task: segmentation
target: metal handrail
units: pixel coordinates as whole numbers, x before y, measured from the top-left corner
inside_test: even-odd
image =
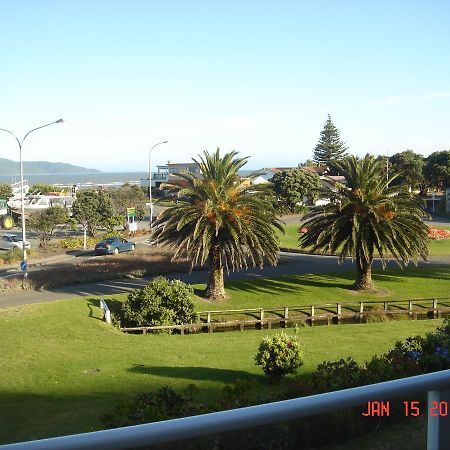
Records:
[[[0,446],[1,450],[98,450],[102,449],[119,450],[142,447],[166,442],[170,442],[207,435],[306,417],[360,405],[372,401],[380,401],[408,396],[427,390],[429,402],[433,401],[450,403],[450,370],[438,372],[321,394],[311,396],[201,415],[127,427],[20,443]],[[450,415],[435,417],[428,415],[428,450],[450,450]]]

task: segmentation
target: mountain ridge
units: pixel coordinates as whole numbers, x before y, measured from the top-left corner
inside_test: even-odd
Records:
[[[45,175],[70,174],[93,173],[101,173],[101,171],[97,170],[60,162],[36,161],[23,161],[24,173],[28,175]],[[0,158],[0,175],[19,175],[20,171],[19,162],[4,158]]]

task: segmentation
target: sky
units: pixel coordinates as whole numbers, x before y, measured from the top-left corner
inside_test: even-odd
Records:
[[[32,128],[63,118],[65,122],[36,131],[28,136],[23,146],[23,159],[65,162],[106,171],[143,171],[147,170],[149,149],[156,143],[167,140],[167,144],[156,147],[152,154],[152,165],[188,161],[205,150],[238,151],[240,156],[250,156],[247,168],[296,166],[310,157],[329,113],[352,154],[393,154],[410,148],[425,156],[435,151],[450,149],[450,2],[446,0],[317,1],[238,1],[66,0],[0,0],[0,41],[2,45],[0,69],[0,128],[8,129],[21,138]],[[7,133],[0,132],[0,158],[19,159],[18,143]]]

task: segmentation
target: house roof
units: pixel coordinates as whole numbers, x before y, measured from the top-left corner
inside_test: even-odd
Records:
[[[315,173],[319,175],[323,175],[328,171],[328,167],[326,166],[307,166],[302,168],[304,170],[311,173]]]

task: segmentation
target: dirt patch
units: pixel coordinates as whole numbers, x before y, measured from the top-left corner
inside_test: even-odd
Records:
[[[353,287],[349,287],[348,289],[347,287],[347,292],[352,295],[357,296],[372,295],[378,297],[385,297],[390,295],[390,291],[380,288],[375,288],[371,290],[367,290],[359,291],[355,290]]]

